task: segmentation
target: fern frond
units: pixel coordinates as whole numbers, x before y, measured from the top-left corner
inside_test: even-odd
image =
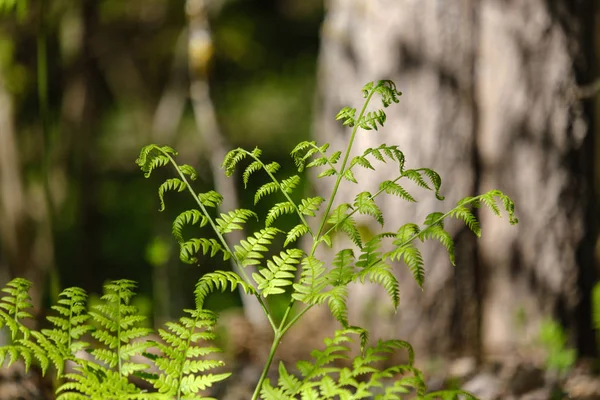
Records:
[[[481,228],[479,222],[471,210],[464,206],[459,205],[453,209],[449,212],[449,216],[464,221],[465,225],[478,237],[481,237]]]
[[[273,224],[274,221],[282,215],[287,214],[293,214],[295,211],[294,205],[289,202],[283,202],[279,203],[276,203],[269,211],[266,218],[265,223],[267,227]]]
[[[206,207],[212,207],[216,208],[216,207],[220,206],[223,200],[223,196],[217,192],[213,190],[210,190],[209,192],[203,193],[198,194],[198,198],[202,205]]]
[[[345,286],[353,280],[354,276],[354,265],[355,257],[352,249],[343,249],[336,254],[332,263],[333,267],[327,275],[328,284],[335,286]]]
[[[422,289],[424,281],[424,272],[422,255],[412,242],[414,238],[418,237],[420,231],[418,225],[411,223],[407,223],[401,227],[398,231],[396,238],[392,243],[397,247],[384,255],[383,259],[399,260],[402,259],[408,267],[417,283]]]
[[[191,166],[186,164],[183,164],[178,167],[181,172],[186,175],[190,178],[190,180],[194,181],[198,178],[198,174],[194,167]]]
[[[377,82],[375,86],[375,92],[381,95],[382,104],[386,108],[393,103],[398,103],[399,101],[398,97],[402,96],[402,92],[398,91],[396,86],[394,82],[390,80],[385,80]],[[363,94],[365,90],[363,87]]]
[[[244,187],[247,188],[247,183],[248,185],[249,178],[253,173],[258,171],[263,168],[263,163],[260,161],[256,160],[251,163],[244,171],[243,175],[243,179]]]
[[[161,372],[158,376],[152,379],[148,379],[160,393],[170,398],[177,397],[190,398],[198,395],[198,392],[228,377],[230,373],[213,375],[204,373],[224,365],[223,361],[211,359],[198,359],[198,357],[205,357],[222,351],[218,348],[207,344],[215,339],[214,328],[217,318],[216,314],[208,310],[183,310],[186,314],[177,322],[167,322],[164,329],[157,330],[162,342],[154,341],[151,345],[160,351],[160,355],[152,354],[146,354]],[[198,373],[202,373],[200,380],[196,380]]]
[[[297,225],[289,231],[287,235],[286,234],[286,239],[284,243],[284,247],[285,247],[289,244],[294,242],[300,238],[302,236],[308,233],[309,232],[309,228],[305,225],[301,223]]]
[[[353,342],[353,336],[357,335],[362,339],[365,333],[362,329],[348,328],[336,331],[334,338],[325,338],[325,349],[312,351],[312,361],[299,361],[296,366],[303,379],[298,379],[287,371],[284,364],[280,362],[278,387],[272,387],[269,380],[261,389],[261,396],[265,399],[296,399],[298,395],[302,399],[364,399],[368,398],[383,399],[400,399],[399,395],[404,395],[414,390],[419,398],[425,395],[426,387],[423,374],[413,366],[414,354],[411,347],[407,342],[394,340],[386,341],[379,341],[376,345],[366,348],[362,354],[353,358],[350,367],[339,367],[339,362],[349,359],[349,344]],[[382,369],[377,364],[399,350],[407,350],[409,354],[409,362]],[[388,383],[394,379],[394,384]]]
[[[304,251],[297,249],[288,249],[281,252],[279,256],[273,256],[272,260],[268,260],[266,268],[261,268],[258,273],[253,273],[252,277],[258,285],[258,290],[265,299],[269,295],[285,293],[284,287],[292,285],[295,277],[296,265],[300,263],[300,259],[304,256]]]
[[[232,291],[236,290],[237,286],[240,285],[246,294],[255,294],[256,290],[252,286],[248,284],[238,275],[234,272],[230,271],[215,271],[204,275],[199,279],[194,292],[195,295],[196,309],[200,310],[203,309],[203,305],[206,298],[209,294],[216,290],[223,292],[230,286]]]
[[[228,152],[224,158],[221,168],[225,169],[226,176],[232,176],[238,163],[245,159],[249,152],[241,148],[237,148]]]
[[[11,332],[11,338],[14,340],[18,338],[19,334],[26,339],[29,335],[29,329],[22,325],[21,320],[34,318],[27,310],[33,308],[29,291],[32,285],[31,281],[21,278],[16,278],[6,284],[6,286],[1,291],[8,294],[0,298],[0,327],[7,326]]]
[[[357,210],[360,214],[373,216],[378,223],[382,226],[384,225],[383,215],[381,211],[374,201],[371,193],[365,191],[358,194],[355,198],[354,205],[354,209]]]
[[[356,278],[360,280],[361,284],[367,280],[372,283],[378,284],[382,286],[389,296],[396,311],[398,309],[400,301],[400,292],[399,283],[390,266],[382,261],[371,263],[356,274]]]
[[[358,246],[359,248],[362,247],[362,241],[354,219],[349,213],[351,206],[346,203],[341,203],[336,209],[332,211],[330,216],[327,222],[333,225],[333,230],[339,230],[347,234],[354,244]]]
[[[267,245],[270,245],[276,234],[281,232],[278,228],[268,227],[266,228],[254,233],[254,237],[249,237],[245,240],[242,240],[239,245],[234,246],[234,252],[238,260],[242,266],[255,265],[260,263],[259,259],[263,258],[262,252],[263,253],[268,251]]]
[[[201,211],[196,209],[191,209],[193,210],[188,210],[178,215],[173,222],[172,231],[173,236],[175,237],[178,243],[182,244],[184,241],[182,232],[185,225],[189,224],[194,225],[199,223],[200,228],[204,226],[210,221],[207,217],[203,215]]]
[[[268,182],[260,187],[255,194],[254,201],[255,206],[263,197],[267,195],[272,194],[279,190],[280,188],[279,184],[276,182]]]
[[[336,120],[343,120],[342,125],[343,123],[343,126],[353,127],[356,123],[355,116],[356,112],[356,108],[347,107],[343,107],[337,114],[336,116]]]
[[[343,173],[343,178],[353,183],[358,183],[351,169],[346,169]]]
[[[234,230],[243,230],[242,226],[238,224],[245,223],[249,218],[253,217],[258,220],[258,217],[256,213],[250,210],[244,209],[237,209],[226,214],[222,212],[219,219],[218,217],[215,221],[217,225],[217,229],[219,233],[223,234],[231,232]]]
[[[362,251],[355,265],[359,268],[365,268],[375,263],[381,259],[381,252],[377,250],[379,250],[381,246],[382,236],[378,235],[372,238],[363,245]]]
[[[427,227],[422,230],[420,234],[420,239],[423,241],[427,239],[433,238],[439,241],[447,250],[452,265],[455,265],[454,242],[452,238],[448,232],[444,230],[443,218],[443,214],[439,212],[434,212],[427,216],[424,223]]]
[[[315,304],[316,297],[327,287],[328,283],[326,278],[324,275],[326,270],[323,262],[312,256],[310,256],[303,259],[301,264],[302,268],[300,279],[298,283],[293,284],[294,293],[292,295],[293,299],[309,304]]]
[[[216,239],[194,238],[180,244],[180,258],[184,263],[193,264],[199,261],[194,255],[201,251],[204,256],[210,252],[210,257],[214,257],[217,253],[222,252],[223,254],[223,260],[229,259],[231,255],[228,250],[223,247]]]
[[[159,211],[164,211],[165,207],[164,200],[164,194],[168,191],[175,191],[182,192],[187,188],[187,184],[178,178],[172,178],[168,179],[159,186],[158,193],[160,202],[160,206]]]
[[[177,156],[177,152],[169,146],[160,146],[152,144],[142,148],[136,163],[144,173],[144,177],[148,178],[154,169],[167,165],[171,160],[169,155]]]
[[[334,168],[330,168],[318,174],[317,178],[321,178],[335,175],[338,173],[336,169]]]
[[[387,118],[385,112],[382,110],[375,110],[377,111],[368,112],[364,115],[363,115],[358,124],[362,129],[367,130],[378,130],[378,125],[383,127]]]
[[[137,308],[129,303],[135,294],[133,290],[136,285],[134,281],[123,279],[108,283],[104,287],[105,292],[101,299],[104,303],[93,306],[88,314],[100,325],[91,335],[105,346],[94,349],[90,352],[97,360],[103,362],[110,368],[115,368],[120,377],[126,377],[134,372],[147,369],[149,365],[132,362],[131,357],[143,354],[150,345],[147,341],[133,342],[149,334],[153,331],[140,325],[146,318],[140,315]]]
[[[374,168],[370,162],[363,156],[355,156],[352,160],[349,167],[350,168],[354,167],[354,165],[358,165],[366,169],[374,170]]]
[[[281,190],[285,193],[290,193],[300,184],[301,180],[299,176],[298,175],[294,175],[290,177],[281,181]]]
[[[510,224],[515,224],[519,222],[515,215],[515,209],[514,202],[507,196],[499,190],[492,190],[476,197],[483,204],[487,206],[495,215],[500,216],[500,210],[497,204],[496,197],[500,198],[500,200],[509,216],[509,220]]]
[[[326,200],[318,195],[317,197],[313,197],[302,199],[301,203],[298,207],[299,211],[304,215],[311,216],[316,216],[315,212],[318,211],[320,204]]]
[[[380,184],[379,189],[384,191],[388,194],[392,194],[410,202],[417,202],[403,187],[396,183],[390,180],[386,180]]]

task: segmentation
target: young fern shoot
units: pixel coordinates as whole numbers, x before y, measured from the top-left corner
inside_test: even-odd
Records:
[[[66,323],[60,319],[51,320],[59,331],[30,332],[19,322],[28,316],[28,282],[16,279],[3,290],[9,294],[0,305],[0,324],[8,326],[16,343],[0,349],[0,360],[23,358],[28,366],[36,358],[45,371],[52,363],[60,376],[70,380],[58,390],[64,398],[146,398],[150,399],[191,398],[228,377],[228,373],[206,374],[223,363],[198,357],[219,351],[214,347],[197,343],[213,340],[217,315],[205,308],[205,299],[215,291],[234,290],[239,287],[256,298],[266,315],[274,334],[270,351],[251,399],[401,399],[411,392],[419,398],[475,398],[463,391],[445,391],[428,393],[422,373],[414,364],[414,352],[409,343],[400,340],[380,341],[369,347],[368,330],[353,325],[348,316],[348,294],[352,283],[376,283],[387,293],[394,308],[398,309],[401,293],[395,270],[397,262],[405,264],[420,287],[425,285],[424,260],[414,241],[437,240],[447,250],[451,263],[455,263],[453,237],[444,229],[447,218],[459,219],[479,237],[482,229],[472,209],[485,206],[498,216],[504,208],[511,224],[517,223],[513,200],[498,190],[462,199],[450,211],[429,213],[422,224],[407,223],[392,231],[384,231],[369,238],[362,237],[355,219],[355,213],[370,216],[383,227],[386,217],[375,201],[380,196],[396,196],[408,202],[416,202],[415,196],[403,185],[410,180],[442,201],[441,176],[430,168],[407,169],[404,154],[397,146],[382,144],[350,159],[355,139],[359,131],[379,130],[386,122],[385,108],[399,102],[400,93],[392,81],[384,80],[366,84],[363,89],[364,103],[360,111],[346,106],[335,117],[352,130],[346,150],[329,152],[329,144],[303,140],[290,153],[299,173],[311,168],[319,168],[318,179],[332,179],[332,192],[328,198],[317,196],[294,200],[292,193],[300,187],[301,175],[282,176],[279,163],[263,161],[261,150],[234,149],[227,154],[222,165],[228,177],[244,162],[242,177],[244,187],[259,172],[269,179],[254,192],[254,203],[268,201],[272,194],[280,193],[284,200],[271,205],[261,228],[233,246],[228,245],[225,236],[259,216],[251,209],[234,209],[215,216],[207,210],[221,205],[222,195],[214,191],[196,193],[191,185],[198,175],[192,166],[177,164],[175,150],[167,146],[150,145],[143,148],[136,162],[147,177],[157,168],[173,166],[177,177],[166,179],[158,188],[160,211],[165,210],[165,198],[169,192],[189,192],[198,207],[181,212],[173,221],[172,232],[180,247],[180,260],[193,264],[204,258],[232,259],[241,272],[217,271],[202,274],[196,286],[194,310],[185,310],[185,316],[158,331],[159,339],[144,339],[151,331],[138,326],[142,319],[130,304],[133,282],[124,280],[109,283],[102,306],[85,313],[85,295],[73,289],[65,293],[58,312],[64,317],[71,306],[74,316]],[[325,349],[313,352],[314,361],[299,361],[295,371],[280,363],[278,384],[273,385],[267,376],[283,336],[311,307],[325,304],[342,327],[333,337],[325,340]],[[397,176],[380,182],[377,192],[361,191],[352,201],[334,205],[341,184],[358,184],[355,169],[375,170],[379,162],[397,164]],[[91,335],[102,345],[91,352],[99,364],[77,359],[74,353],[89,346],[78,339],[90,330],[92,322],[100,325]],[[338,250],[331,260],[319,259],[317,249],[322,245],[332,247],[336,232],[346,235],[354,246]],[[266,303],[267,297],[279,297],[288,303],[282,318],[277,323]],[[382,369],[377,362],[400,350],[408,352],[408,362]],[[127,376],[133,374],[151,382],[157,392],[145,393],[128,384]],[[183,231],[186,226],[213,231],[210,235],[186,238]],[[350,359],[348,344],[357,335],[360,341],[362,354]],[[284,215],[297,220],[289,231],[279,227],[279,219]],[[76,362],[76,373],[62,374],[67,360]],[[366,112],[375,99],[381,101],[382,108]],[[284,248],[273,248],[277,236],[283,238]],[[130,361],[139,355],[145,356],[149,364]],[[304,249],[295,246],[303,236],[308,244]],[[337,360],[352,360],[351,367],[338,365]],[[250,266],[257,268],[256,273],[246,273],[244,269]],[[95,388],[92,395],[85,385]]]

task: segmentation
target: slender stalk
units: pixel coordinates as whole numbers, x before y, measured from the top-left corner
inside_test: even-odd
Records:
[[[179,169],[177,164],[170,154],[163,151],[157,146],[158,150],[170,159],[171,163],[175,166],[180,177],[190,192],[190,193],[203,213],[207,218],[214,232],[215,232],[224,248],[230,253],[233,260],[238,265],[241,276],[247,284],[252,285],[252,282],[247,275],[241,265],[241,264],[223,236],[219,231],[212,218],[210,218],[209,214],[205,207],[199,199],[197,195],[192,188],[184,173]],[[257,298],[274,332],[277,330],[275,323],[271,316],[271,314],[257,291],[256,299]]]
[[[377,88],[381,84],[380,82],[372,88],[366,99],[354,126],[338,176],[328,204],[327,209],[323,216],[317,235],[313,236],[314,240],[313,246],[310,255],[313,256],[318,246],[320,235],[324,228],[336,194],[344,174],[355,137],[359,127],[359,123],[366,111],[368,105]],[[275,336],[270,351],[269,356],[263,370],[256,387],[252,400],[257,400],[264,381],[267,375],[278,347],[283,336],[313,305],[309,305],[305,308],[288,322],[291,311],[296,301],[292,298],[289,303],[284,315],[279,326],[275,331]]]
[[[347,148],[345,153],[343,162],[331,195],[317,234],[317,239],[319,238],[325,226],[339,187],[344,174],[346,165],[348,161],[355,137],[359,127],[359,122],[362,118],[373,95],[374,95],[375,91],[382,82],[378,82],[378,84],[372,88],[366,99],[354,126]],[[319,241],[316,240],[311,251],[311,257],[315,252]]]

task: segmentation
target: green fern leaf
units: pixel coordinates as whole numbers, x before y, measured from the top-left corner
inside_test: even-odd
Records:
[[[357,273],[356,277],[363,283],[367,280],[372,283],[378,284],[382,286],[389,296],[396,311],[398,309],[400,301],[400,294],[399,283],[390,266],[382,261],[371,263]]]
[[[294,205],[289,202],[283,202],[279,203],[276,203],[269,211],[266,218],[265,223],[267,227],[273,224],[274,221],[282,215],[287,214],[293,214],[295,211]]]
[[[316,216],[315,212],[318,211],[320,204],[326,200],[321,197],[317,196],[318,197],[313,197],[302,199],[301,203],[298,207],[299,211],[304,215],[311,216]]]
[[[337,170],[333,168],[329,168],[331,169],[328,169],[319,173],[317,177],[320,178],[326,177],[328,176],[332,176],[337,174]]]
[[[239,245],[234,246],[234,250],[236,257],[243,266],[254,265],[260,264],[259,260],[263,258],[262,252],[263,253],[268,251],[267,245],[271,244],[276,234],[281,232],[283,232],[276,228],[268,227],[266,228],[254,233],[254,237],[249,237],[245,240],[242,240]]]
[[[477,219],[470,209],[464,206],[459,205],[450,211],[449,215],[454,218],[463,220],[466,225],[477,237],[481,237],[481,228],[479,223]]]
[[[238,163],[242,161],[248,155],[247,151],[241,148],[237,148],[232,150],[227,153],[221,166],[225,171],[226,176],[232,176]]]
[[[352,160],[350,166],[351,169],[354,165],[358,165],[366,169],[374,170],[374,168],[370,162],[363,156],[355,156]]]
[[[134,372],[147,369],[149,365],[138,363],[127,362],[131,357],[143,354],[150,345],[147,341],[132,342],[133,340],[141,338],[151,333],[151,329],[140,326],[146,318],[140,315],[136,307],[130,304],[131,300],[135,294],[133,290],[136,284],[130,280],[124,279],[110,282],[104,286],[105,293],[102,297],[103,304],[95,305],[89,315],[100,324],[99,328],[92,332],[92,336],[105,346],[94,349],[90,352],[97,360],[106,363],[109,368],[119,367],[116,371],[121,377],[125,377]]]
[[[293,299],[309,304],[316,304],[317,297],[326,287],[328,283],[326,278],[324,275],[326,270],[323,262],[311,256],[302,259],[302,270],[299,282],[292,285],[295,292],[291,295]]]
[[[276,182],[268,182],[260,187],[255,194],[254,201],[255,206],[264,196],[272,194],[279,190],[280,188],[279,184]]]
[[[190,383],[190,379],[195,379],[198,375],[223,366],[223,361],[197,358],[209,356],[220,351],[217,347],[204,345],[200,342],[209,342],[215,340],[214,328],[217,318],[216,314],[208,310],[184,310],[186,314],[177,322],[168,322],[165,329],[158,329],[162,342],[151,342],[153,347],[159,350],[159,355],[145,353],[162,373],[155,377],[148,377],[148,379],[160,393],[171,398],[175,397],[190,398],[197,396],[202,387],[207,387],[228,377],[230,374],[216,375],[209,375],[203,380],[204,386]]]
[[[380,184],[379,189],[384,191],[388,194],[392,194],[410,202],[417,202],[403,187],[396,183],[392,181],[386,180]]]
[[[343,126],[353,127],[356,123],[355,116],[357,110],[354,108],[348,107],[344,107],[337,113],[336,118],[336,120],[343,120],[342,125],[343,123]]]
[[[423,241],[427,239],[433,238],[439,241],[447,250],[452,265],[455,265],[454,241],[453,240],[449,233],[444,230],[443,221],[443,214],[439,212],[434,212],[427,216],[424,223],[427,227],[421,231],[420,236],[421,240]]]
[[[154,169],[167,165],[171,160],[169,155],[177,156],[177,152],[169,146],[159,146],[152,144],[141,149],[140,154],[136,162],[143,172],[145,177],[148,178]]]
[[[252,273],[253,278],[258,285],[258,290],[265,298],[270,295],[285,293],[284,287],[292,285],[295,277],[296,265],[300,263],[300,259],[304,256],[304,252],[298,249],[287,249],[286,251],[281,252],[279,256],[275,255],[272,259],[267,261],[267,268],[260,269],[258,273]]]
[[[332,262],[333,267],[327,275],[327,280],[330,285],[335,286],[345,286],[353,280],[354,276],[354,265],[355,257],[352,249],[343,249],[337,253]]]
[[[233,292],[239,284],[246,294],[255,294],[256,292],[252,286],[244,282],[244,281],[240,276],[233,272],[229,271],[216,271],[214,272],[205,274],[201,277],[196,286],[195,292],[196,309],[203,309],[203,305],[206,298],[209,294],[216,290],[223,292],[230,286]]]
[[[249,178],[253,173],[258,171],[263,168],[263,166],[262,162],[257,160],[257,161],[252,162],[244,171],[243,175],[243,179],[244,187],[247,188],[247,183],[248,185]]]
[[[199,223],[199,226],[202,227],[206,225],[209,221],[207,217],[203,215],[201,211],[194,209],[188,210],[178,215],[173,222],[172,231],[173,236],[174,236],[179,244],[182,244],[184,241],[182,232],[185,225],[189,224],[194,225]]]
[[[386,113],[382,110],[375,110],[377,111],[368,112],[361,118],[358,124],[362,129],[367,130],[378,130],[378,125],[382,127],[384,126],[386,119]]]
[[[198,194],[198,198],[202,205],[206,207],[212,207],[216,208],[216,207],[220,206],[223,200],[223,196],[217,192],[213,190],[210,190],[209,192],[203,193]]]
[[[216,239],[195,238],[180,244],[180,259],[187,264],[193,264],[199,261],[195,256],[200,250],[204,256],[210,252],[210,257],[214,257],[217,253],[222,252],[223,254],[223,260],[229,259],[231,255]]]
[[[284,247],[287,247],[287,245],[294,242],[300,238],[302,236],[308,233],[309,229],[306,225],[302,224],[298,224],[288,232],[287,236],[286,234],[286,239],[284,243]]]
[[[294,175],[290,177],[281,181],[281,190],[286,193],[290,193],[300,184],[301,180],[299,176],[298,175]]]
[[[374,201],[371,193],[365,191],[358,194],[355,198],[354,207],[360,214],[373,216],[382,227],[384,223],[383,215],[381,211]]]
[[[359,247],[362,247],[362,241],[354,219],[349,213],[351,206],[346,203],[342,203],[332,212],[327,222],[333,225],[334,229],[346,233],[353,243]]]
[[[217,230],[222,234],[228,233],[234,230],[243,230],[242,226],[238,224],[245,223],[249,218],[253,217],[258,220],[258,217],[255,212],[245,209],[237,209],[226,214],[221,212],[221,216],[215,220],[216,224],[218,225]]]
[[[402,259],[408,267],[418,285],[422,288],[424,281],[424,272],[422,256],[420,252],[412,243],[413,239],[417,237],[420,232],[419,228],[416,224],[408,223],[400,228],[393,243],[396,247],[395,249],[389,252],[384,255],[384,260],[388,258],[392,260],[398,260]]]
[[[33,308],[29,291],[32,285],[30,281],[20,278],[16,278],[6,284],[6,286],[1,290],[9,295],[0,298],[0,327],[7,326],[11,332],[11,338],[14,340],[19,338],[19,333],[23,338],[27,339],[29,335],[29,330],[25,326],[21,324],[21,320],[33,318],[31,314],[27,310]]]
[[[191,166],[186,164],[183,164],[179,166],[179,170],[184,174],[189,176],[190,180],[194,181],[197,179],[198,175],[194,167]]]
[[[270,172],[268,173],[274,174],[281,168],[280,164],[276,162],[272,162],[264,166],[265,171]]]
[[[353,183],[358,183],[351,169],[346,169],[343,174],[344,179]]]
[[[159,186],[158,193],[160,202],[160,206],[159,211],[164,211],[165,207],[164,200],[164,194],[168,191],[176,191],[180,192],[184,191],[187,187],[186,183],[177,178],[172,178],[167,180]]]

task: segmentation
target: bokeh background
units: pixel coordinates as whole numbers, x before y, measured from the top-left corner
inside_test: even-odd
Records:
[[[497,187],[516,200],[520,223],[516,228],[482,211],[483,239],[478,242],[457,224],[449,227],[457,242],[457,267],[453,269],[440,248],[425,250],[428,278],[423,294],[398,265],[403,284],[401,312],[393,314],[381,293],[373,287],[358,288],[350,298],[356,323],[365,323],[377,336],[406,338],[427,354],[473,357],[479,361],[508,353],[535,353],[541,329],[549,319],[560,325],[580,358],[597,356],[593,293],[598,273],[598,206],[600,133],[598,125],[600,86],[600,7],[595,0],[463,0],[457,1],[359,0],[0,0],[0,284],[20,275],[33,281],[36,313],[41,317],[62,288],[77,285],[98,296],[106,280],[128,278],[139,282],[138,306],[156,323],[178,317],[181,309],[191,304],[193,287],[202,272],[230,266],[217,260],[201,259],[198,266],[181,263],[177,243],[170,234],[172,218],[192,204],[185,195],[168,194],[166,211],[158,212],[157,186],[169,173],[165,170],[146,180],[134,162],[141,147],[149,143],[167,144],[179,150],[179,162],[194,165],[200,173],[196,188],[200,193],[216,187],[233,201],[225,205],[250,207],[254,191],[244,191],[240,176],[225,181],[218,164],[223,152],[235,147],[261,148],[265,158],[280,162],[285,176],[295,170],[288,153],[298,141],[311,138],[341,148],[348,135],[333,119],[340,107],[360,104],[360,87],[371,80],[393,79],[404,94],[398,107],[390,110],[387,127],[380,134],[361,137],[357,145],[399,144],[412,167],[431,166],[445,178],[446,203],[437,204],[424,193],[415,206],[383,202],[390,229],[412,219],[419,223],[429,211],[446,209],[460,198]],[[235,293],[210,297],[210,306],[220,311],[242,308],[250,324],[261,324],[254,308]],[[329,186],[311,176],[296,198],[311,193],[327,195]],[[378,176],[360,176],[365,191],[392,172],[382,166]],[[370,220],[358,220],[365,232],[375,228]],[[356,187],[341,193],[351,200]],[[291,227],[295,221],[283,219],[282,228]],[[265,214],[268,204],[259,203],[259,214]],[[246,235],[261,225],[249,223]]]

